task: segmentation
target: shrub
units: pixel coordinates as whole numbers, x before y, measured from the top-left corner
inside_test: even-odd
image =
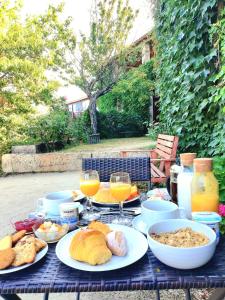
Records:
[[[67,141],[70,137],[70,129],[69,125],[70,121],[70,116],[68,112],[64,110],[54,110],[56,111],[52,111],[47,115],[41,116],[36,118],[33,122],[30,127],[27,128],[27,132],[30,138],[34,139],[36,143],[63,142]]]
[[[99,131],[101,138],[110,138],[123,137],[143,135],[146,131],[146,127],[143,122],[143,120],[141,116],[137,114],[128,112],[119,112],[115,110],[112,110],[105,113],[102,112],[98,113]]]

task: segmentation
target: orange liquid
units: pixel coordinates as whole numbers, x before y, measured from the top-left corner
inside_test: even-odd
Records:
[[[91,180],[80,181],[80,188],[81,192],[87,196],[94,196],[98,191],[100,186],[100,182],[97,180],[92,179],[94,180],[89,179]]]
[[[110,190],[113,197],[119,202],[124,201],[130,196],[131,190],[131,184],[121,183],[117,182],[119,183],[111,183],[110,186]]]
[[[218,200],[218,195],[214,193],[197,193],[192,196],[192,210],[193,212],[202,211],[207,211],[218,212],[218,204],[219,198]]]

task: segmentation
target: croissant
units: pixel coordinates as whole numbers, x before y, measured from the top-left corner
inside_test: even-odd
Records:
[[[69,250],[70,254],[71,257],[76,260],[89,263],[90,265],[94,265],[103,264],[110,260],[112,256],[112,255],[111,251],[107,248],[106,241],[104,234],[99,231],[91,229],[86,229],[80,231],[76,233],[71,242]]]
[[[105,235],[107,235],[111,230],[109,226],[108,225],[98,221],[93,221],[88,225],[88,229],[92,229],[97,230],[101,232]]]

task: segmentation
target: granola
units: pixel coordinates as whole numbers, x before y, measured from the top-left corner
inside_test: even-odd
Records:
[[[189,227],[185,228],[182,228],[173,232],[166,232],[158,234],[154,233],[150,235],[153,239],[163,244],[170,245],[170,246],[183,248],[190,247],[196,247],[205,245],[209,243],[209,241],[208,237],[203,234],[199,232],[194,231],[190,228]]]

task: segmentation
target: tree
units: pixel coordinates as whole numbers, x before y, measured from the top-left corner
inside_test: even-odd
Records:
[[[27,17],[23,20],[21,16],[22,1],[16,1],[12,7],[10,0],[5,0],[0,2],[0,101],[0,139],[3,141],[1,147],[7,147],[7,142],[12,140],[15,135],[17,123],[23,124],[23,120],[33,109],[35,104],[42,103],[48,103],[51,94],[58,86],[58,82],[48,79],[46,72],[51,70],[55,70],[56,66],[62,66],[65,60],[66,53],[70,49],[74,49],[76,41],[73,33],[70,28],[71,18],[61,21],[59,17],[63,10],[63,4],[56,7],[50,6],[45,14]],[[0,152],[4,150],[0,148]]]
[[[79,46],[79,56],[75,53],[71,53],[71,62],[67,70],[69,83],[75,84],[81,88],[87,95],[90,100],[89,109],[92,130],[93,134],[97,133],[96,103],[98,98],[108,92],[118,79],[126,60],[125,49],[125,44],[127,37],[137,13],[133,11],[129,4],[129,0],[95,0],[91,13],[90,32],[89,34],[82,34]]]

